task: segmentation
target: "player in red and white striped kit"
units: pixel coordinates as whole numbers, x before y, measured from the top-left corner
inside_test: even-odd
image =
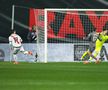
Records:
[[[32,52],[30,51],[25,51],[22,45],[22,39],[18,34],[17,35],[15,30],[12,30],[12,33],[9,37],[9,44],[12,51],[13,58],[14,60],[14,64],[18,64],[17,57],[17,55],[20,51],[21,52],[24,54],[32,55]]]

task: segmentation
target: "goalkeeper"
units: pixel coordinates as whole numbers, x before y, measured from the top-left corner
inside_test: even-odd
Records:
[[[81,60],[83,60],[86,55],[88,55],[96,60],[98,59],[96,57],[92,55],[92,53],[95,49],[95,44],[97,39],[99,35],[99,33],[98,33],[94,30],[93,32],[89,33],[87,37],[83,39],[88,40],[90,41],[88,50],[82,55]]]
[[[99,37],[96,41],[96,43],[94,55],[96,58],[97,56],[101,50],[103,45],[108,39],[108,30],[105,30],[99,34]]]

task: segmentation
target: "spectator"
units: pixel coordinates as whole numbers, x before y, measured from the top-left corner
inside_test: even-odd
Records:
[[[33,25],[32,30],[28,32],[27,38],[30,44],[31,43],[36,42],[37,36],[36,31],[36,27],[37,26]]]

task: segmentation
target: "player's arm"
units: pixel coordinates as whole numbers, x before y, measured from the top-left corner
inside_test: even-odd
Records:
[[[86,37],[82,38],[85,40],[89,40],[91,37],[91,33],[89,33]]]
[[[104,31],[103,31],[100,33],[99,34],[98,38],[101,42],[102,41],[102,37],[105,36],[105,39],[108,39],[108,31],[106,30]]]
[[[20,40],[21,44],[23,41],[21,37]]]
[[[102,35],[104,34],[100,33],[99,32],[97,39],[100,41],[102,41]]]
[[[106,36],[105,37],[108,41],[108,36]]]
[[[106,31],[103,31],[99,34],[103,35],[107,35],[108,34],[108,30],[104,30]]]
[[[18,35],[19,43],[22,43],[23,42],[22,38]]]
[[[13,49],[12,40],[11,36],[10,38],[9,36],[9,45],[11,49]]]

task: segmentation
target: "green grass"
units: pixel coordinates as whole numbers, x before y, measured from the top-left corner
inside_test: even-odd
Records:
[[[101,63],[99,64],[91,63],[87,65],[85,65],[81,63],[21,63],[17,65],[11,64],[13,63],[5,62],[0,62],[0,90],[108,90],[108,63]]]

